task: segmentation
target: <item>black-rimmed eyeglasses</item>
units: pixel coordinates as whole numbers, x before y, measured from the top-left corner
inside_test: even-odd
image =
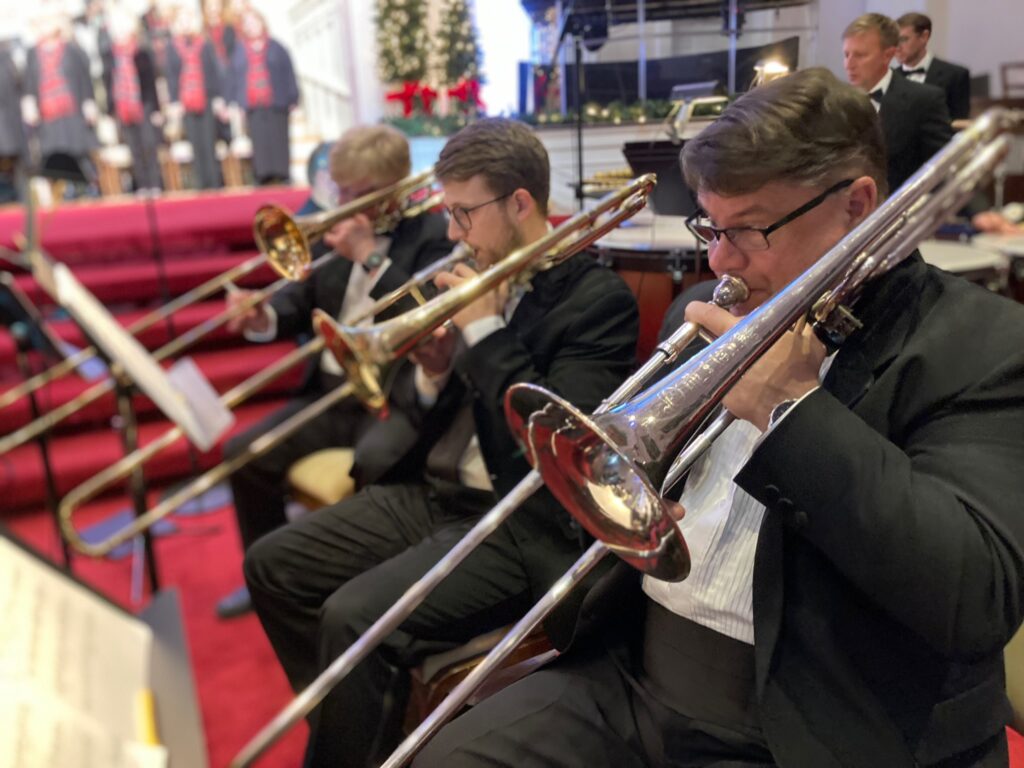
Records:
[[[509,197],[513,193],[508,193],[470,207],[460,206],[456,206],[446,209],[449,215],[461,229],[468,232],[472,226],[470,214],[480,208],[499,201]]]
[[[766,250],[771,246],[767,236],[820,205],[828,196],[853,184],[854,179],[846,179],[835,184],[817,196],[769,226],[761,228],[755,227],[739,227],[719,228],[712,225],[705,212],[698,210],[686,220],[686,226],[692,234],[705,244],[717,243],[723,235],[738,249],[744,251],[753,251]]]

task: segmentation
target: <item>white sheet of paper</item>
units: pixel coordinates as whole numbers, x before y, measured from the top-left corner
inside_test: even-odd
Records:
[[[0,768],[28,768],[32,766],[149,766],[130,757],[128,745],[136,742],[136,694],[149,686],[149,669],[153,638],[150,628],[73,581],[68,580],[9,541],[0,538],[0,641],[0,722],[7,724],[0,731]]]

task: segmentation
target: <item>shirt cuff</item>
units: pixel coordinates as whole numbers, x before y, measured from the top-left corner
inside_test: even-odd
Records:
[[[392,262],[390,258],[386,257],[376,269],[371,273],[369,273],[369,283],[367,287],[368,292],[374,288],[388,268],[391,266]],[[363,268],[365,271],[365,265],[361,265]]]
[[[506,323],[504,319],[497,315],[492,315],[475,320],[462,329],[461,334],[464,341],[467,347],[471,347],[496,331],[506,327]]]
[[[243,331],[243,336],[247,341],[263,343],[274,341],[277,335],[277,314],[273,307],[267,304],[264,307],[268,320],[268,328],[264,331],[257,331],[247,330]]]
[[[437,375],[430,375],[421,366],[417,365],[414,374],[414,383],[419,404],[425,408],[431,408],[436,402],[438,397],[450,378],[451,370],[446,371]]]

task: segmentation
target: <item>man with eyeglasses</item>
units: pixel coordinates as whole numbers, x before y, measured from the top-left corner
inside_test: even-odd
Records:
[[[554,389],[584,410],[591,410],[623,380],[633,366],[638,329],[637,303],[625,282],[583,253],[533,276],[528,289],[502,287],[485,294],[452,317],[454,328],[442,328],[412,355],[416,373],[390,396],[415,418],[420,439],[379,481],[339,504],[313,513],[257,542],[246,557],[245,572],[256,610],[293,687],[300,690],[345,650],[530,470],[505,423],[503,394],[513,383],[530,382]],[[547,491],[538,493],[451,573],[404,625],[329,694],[311,717],[305,766],[374,766],[398,743],[410,670],[428,654],[453,649],[476,636],[515,621],[581,553],[584,537]],[[526,125],[505,119],[485,119],[468,126],[448,141],[435,166],[449,215],[448,236],[473,247],[477,269],[461,266],[435,280],[442,289],[457,285],[548,233],[549,162],[542,144]],[[550,628],[554,641],[566,641],[556,621]]]
[[[851,310],[861,324],[832,355],[803,322],[789,331],[743,375],[723,401],[736,420],[689,473],[680,499],[692,570],[681,583],[660,581],[619,563],[589,591],[580,609],[573,644],[556,662],[479,703],[445,728],[419,754],[413,768],[714,766],[718,768],[889,768],[1006,766],[1009,707],[1004,689],[1002,652],[1024,613],[1024,307],[928,265],[916,254],[866,284]],[[742,278],[752,290],[749,300],[727,311],[703,302],[690,303],[685,316],[720,336],[782,290],[872,214],[887,190],[884,142],[869,98],[822,69],[810,69],[773,82],[741,97],[682,149],[683,173],[702,210],[690,226],[707,243],[713,272]]]

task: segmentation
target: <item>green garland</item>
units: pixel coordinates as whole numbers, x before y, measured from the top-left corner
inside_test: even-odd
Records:
[[[379,72],[384,83],[425,80],[428,69],[428,43],[425,22],[426,0],[377,0],[377,14],[376,18]]]
[[[469,8],[466,0],[447,0],[443,8],[437,37],[434,41],[434,50],[438,66],[439,74],[443,76],[443,82],[449,85],[454,85],[465,79],[475,79],[483,83],[481,75],[481,54],[477,41],[477,31],[471,17]]]

